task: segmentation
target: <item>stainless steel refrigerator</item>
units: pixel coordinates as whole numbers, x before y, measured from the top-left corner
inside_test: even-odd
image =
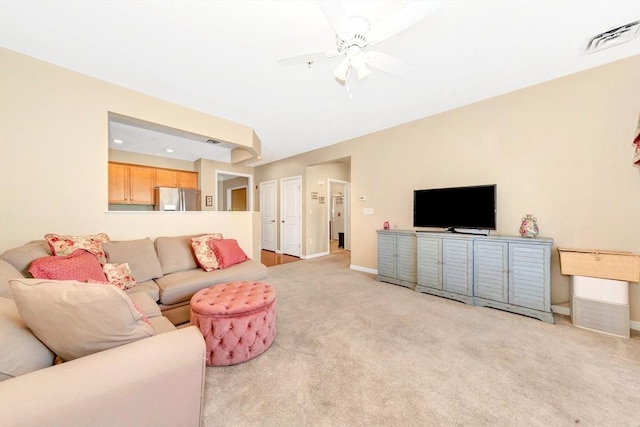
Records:
[[[155,187],[155,201],[154,210],[159,211],[201,211],[201,194],[200,190],[168,187]]]

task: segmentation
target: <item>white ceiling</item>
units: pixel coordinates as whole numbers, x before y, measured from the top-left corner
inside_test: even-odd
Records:
[[[335,49],[334,35],[316,1],[14,1],[0,0],[0,45],[85,74],[252,127],[262,141],[262,159],[255,166],[407,122],[640,53],[640,38],[587,56],[583,50],[591,37],[606,30],[640,19],[640,0],[526,1],[444,1],[442,7],[415,26],[375,46],[375,50],[393,55],[412,66],[402,78],[375,71],[363,80],[349,83],[349,92],[331,76],[340,59],[323,59],[309,67],[305,64],[282,66],[276,60],[293,55]],[[373,25],[405,2],[390,1],[342,1],[348,14],[368,17]]]

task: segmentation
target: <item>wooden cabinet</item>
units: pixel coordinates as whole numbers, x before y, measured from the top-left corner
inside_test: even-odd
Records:
[[[178,187],[183,188],[198,189],[198,173],[196,172],[183,171],[166,169],[156,169],[156,186],[161,187]]]
[[[124,204],[153,205],[154,201],[154,196],[153,191],[155,174],[153,168],[123,164],[113,163],[109,163],[108,169],[109,195],[109,204]]]
[[[477,261],[474,273],[475,295],[491,301],[505,303],[527,309],[546,311],[550,310],[549,264],[551,245],[537,240],[529,239],[526,243],[512,240],[484,241],[476,241],[474,249]]]
[[[177,171],[173,170],[163,169],[156,169],[156,186],[161,187],[177,187]]]
[[[177,187],[194,189],[198,189],[198,172],[193,172],[149,167],[122,163],[109,162],[108,167],[108,183],[109,187],[108,198],[108,204],[115,204],[154,205],[154,189],[156,186],[163,187]]]
[[[550,264],[552,239],[502,236],[460,235],[436,232],[382,231],[378,232],[378,280],[411,287],[411,274],[400,277],[400,264],[403,271],[411,271],[411,263],[417,272],[414,283],[416,291],[444,297],[479,306],[485,306],[530,316],[553,324],[550,300]],[[398,237],[402,236],[408,243],[410,234],[415,236],[415,253],[408,250],[398,250]]]
[[[415,262],[416,242],[415,234],[411,232],[382,232],[378,234],[378,275],[377,280],[396,284],[414,289],[416,280],[416,266]]]
[[[473,264],[472,241],[468,239],[444,238],[440,236],[420,235],[417,243],[418,249],[418,276],[417,287],[427,287],[468,296],[473,295]]]
[[[198,172],[177,171],[177,187],[183,188],[198,189]]]

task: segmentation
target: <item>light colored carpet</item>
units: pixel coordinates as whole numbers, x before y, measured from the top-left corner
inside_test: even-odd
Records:
[[[373,275],[349,270],[349,256],[347,252],[325,257],[272,267],[267,280],[277,291],[277,338],[271,348],[255,359],[236,366],[207,368],[205,387],[204,426],[511,426],[640,426],[640,337],[636,334],[629,340],[575,328],[565,316],[556,316],[556,324],[549,324],[533,319],[493,309],[476,307],[415,292],[405,288],[375,281]]]

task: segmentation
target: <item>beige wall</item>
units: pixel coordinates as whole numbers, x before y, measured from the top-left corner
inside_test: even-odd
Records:
[[[531,213],[537,215],[542,236],[554,238],[556,247],[591,248],[640,252],[640,170],[631,166],[632,141],[640,113],[640,55],[597,68],[501,96],[257,168],[254,183],[296,175],[302,176],[305,191],[307,166],[351,156],[352,210],[351,255],[354,266],[376,269],[376,231],[386,219],[399,228],[411,228],[412,191],[417,188],[494,183],[498,185],[498,234],[516,235],[522,214]],[[105,231],[117,239],[211,231],[218,231],[237,238],[245,250],[256,256],[260,235],[259,213],[200,212],[175,215],[171,213],[107,212],[108,111],[215,137],[217,133],[247,135],[248,128],[41,62],[0,48],[0,220],[0,252],[49,232],[87,234]],[[568,279],[559,273],[558,257],[554,250],[552,278],[552,302],[568,301]],[[640,321],[640,286],[631,285],[631,319]],[[374,215],[362,215],[364,207],[374,208]],[[368,197],[363,203],[358,199],[362,194]],[[303,234],[309,227],[303,221]]]
[[[537,215],[541,236],[554,238],[554,247],[587,248],[640,252],[640,170],[632,166],[632,142],[640,113],[640,55],[631,58],[531,87],[274,163],[256,168],[257,182],[303,173],[306,166],[351,155],[352,209],[351,256],[353,265],[373,269],[377,268],[376,231],[387,221],[401,229],[412,229],[412,193],[414,189],[465,185],[498,184],[497,234],[517,235],[522,216],[529,212]],[[558,255],[554,249],[552,261],[552,301],[555,305],[569,300],[568,278],[560,274]],[[631,320],[640,321],[640,286],[631,284]],[[363,208],[374,208],[374,215],[362,215]],[[367,201],[360,201],[358,196],[367,196]]]
[[[260,225],[259,214],[247,213],[188,212],[182,213],[138,212],[107,212],[108,112],[114,112],[179,129],[226,140],[253,143],[253,131],[248,127],[173,104],[95,79],[4,49],[0,49],[0,195],[0,252],[52,232],[66,234],[93,234],[106,231],[113,239],[123,239],[220,231],[229,237],[234,236],[251,257],[260,257],[254,239],[260,237],[251,231]]]

